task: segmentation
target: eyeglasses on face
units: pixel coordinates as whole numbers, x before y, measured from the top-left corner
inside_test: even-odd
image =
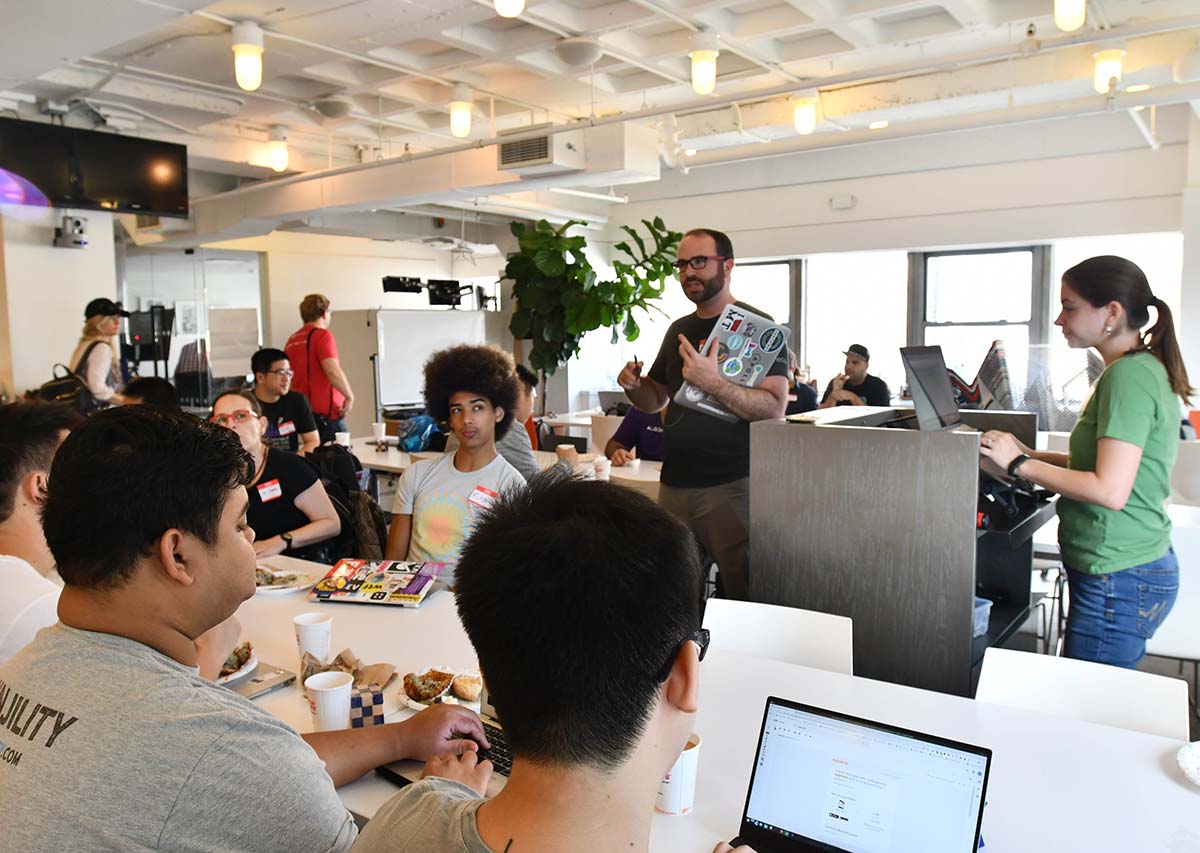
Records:
[[[698,270],[702,269],[711,261],[722,261],[727,259],[726,256],[715,255],[711,256],[703,255],[699,255],[684,259],[679,259],[673,262],[674,267],[678,273],[683,273],[685,269],[689,267],[694,270]]]
[[[240,424],[257,417],[251,410],[239,410],[228,414],[214,414],[209,419],[210,422],[222,426],[228,426],[231,424]]]
[[[699,660],[703,662],[711,639],[710,629],[700,628],[688,635],[677,647],[656,675],[657,681],[661,683],[666,681],[670,675],[674,662],[679,650],[688,642],[693,642],[697,644],[699,651]]]
[[[271,371],[272,374],[282,379],[285,378],[292,378],[295,374],[294,370],[286,368],[282,368],[277,370]]]

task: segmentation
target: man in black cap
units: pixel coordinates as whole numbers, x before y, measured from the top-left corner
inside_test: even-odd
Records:
[[[866,347],[859,344],[853,344],[843,353],[846,357],[843,374],[837,376],[828,384],[820,405],[822,409],[842,405],[890,406],[890,392],[885,382],[881,379],[868,373],[870,354]]]

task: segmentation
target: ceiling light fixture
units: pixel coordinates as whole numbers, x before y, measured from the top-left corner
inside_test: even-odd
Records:
[[[238,86],[245,91],[255,91],[260,87],[262,80],[262,56],[264,49],[264,41],[262,29],[255,23],[250,21],[243,21],[234,26],[232,32],[232,48],[235,59],[235,76]]]
[[[273,171],[280,173],[286,171],[289,165],[289,152],[287,142],[287,127],[283,125],[272,125],[268,132],[268,159],[270,167]]]
[[[525,8],[525,0],[494,0],[494,9],[497,15],[507,18],[517,18]]]
[[[449,105],[450,115],[450,130],[453,136],[460,138],[465,138],[470,134],[472,119],[472,106],[473,94],[471,88],[460,83],[454,85],[451,89]]]
[[[1114,91],[1121,81],[1123,66],[1123,59],[1125,52],[1123,48],[1116,47],[1099,50],[1094,53],[1094,74],[1093,85],[1098,94],[1108,94],[1111,87]]]
[[[868,128],[872,130],[879,130],[887,128],[889,126],[889,122],[886,120],[877,120],[869,123]]]
[[[1064,32],[1072,32],[1082,27],[1086,19],[1086,12],[1087,0],[1054,0],[1054,20],[1057,27]]]
[[[689,55],[691,59],[691,80],[693,89],[697,94],[706,95],[714,93],[716,80],[716,61],[720,52],[719,38],[717,34],[707,30],[700,30],[692,35]]]
[[[1129,94],[1134,94],[1144,92],[1149,90],[1152,88],[1150,84],[1136,84],[1128,86],[1124,91]]]
[[[692,157],[696,155],[697,149],[693,148],[689,148],[684,151],[685,156]]]
[[[794,99],[793,118],[796,132],[801,135],[809,135],[814,131],[818,120],[818,99],[816,93],[809,91],[801,94]]]

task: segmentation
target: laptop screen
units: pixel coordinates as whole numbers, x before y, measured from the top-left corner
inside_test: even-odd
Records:
[[[927,853],[968,853],[976,848],[991,751],[837,714],[771,697],[768,702],[742,825],[743,838],[771,838],[775,849],[857,851],[923,851]]]
[[[950,380],[940,347],[936,346],[902,347],[901,352],[920,429],[935,431],[959,425],[961,421]]]

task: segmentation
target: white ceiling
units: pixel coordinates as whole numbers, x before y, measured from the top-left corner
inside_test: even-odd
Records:
[[[38,97],[73,106],[70,121],[87,124],[101,121],[122,132],[186,141],[195,167],[233,174],[271,175],[257,166],[247,168],[247,146],[262,146],[269,125],[287,124],[294,168],[311,169],[456,145],[447,127],[449,85],[465,82],[476,90],[472,139],[488,139],[494,131],[630,113],[678,110],[678,132],[668,143],[702,152],[794,137],[788,94],[819,85],[825,119],[816,132],[832,143],[876,120],[924,122],[1091,96],[1091,55],[1097,42],[1128,32],[1125,83],[1171,84],[1170,64],[1200,36],[1200,0],[1092,0],[1082,40],[1058,32],[1051,17],[1052,0],[531,0],[518,20],[499,18],[488,0],[159,0],[41,0],[7,7],[0,42],[0,108],[35,117]],[[228,22],[254,20],[266,30],[263,85],[253,94],[235,85]],[[736,99],[709,107],[689,87],[689,38],[700,27],[718,33],[722,42],[715,98]],[[592,68],[568,68],[553,50],[560,38],[581,35],[598,39],[605,52]],[[354,111],[342,120],[322,119],[311,103],[327,95],[351,99]],[[1025,55],[1018,50],[1031,24],[1040,43]]]

